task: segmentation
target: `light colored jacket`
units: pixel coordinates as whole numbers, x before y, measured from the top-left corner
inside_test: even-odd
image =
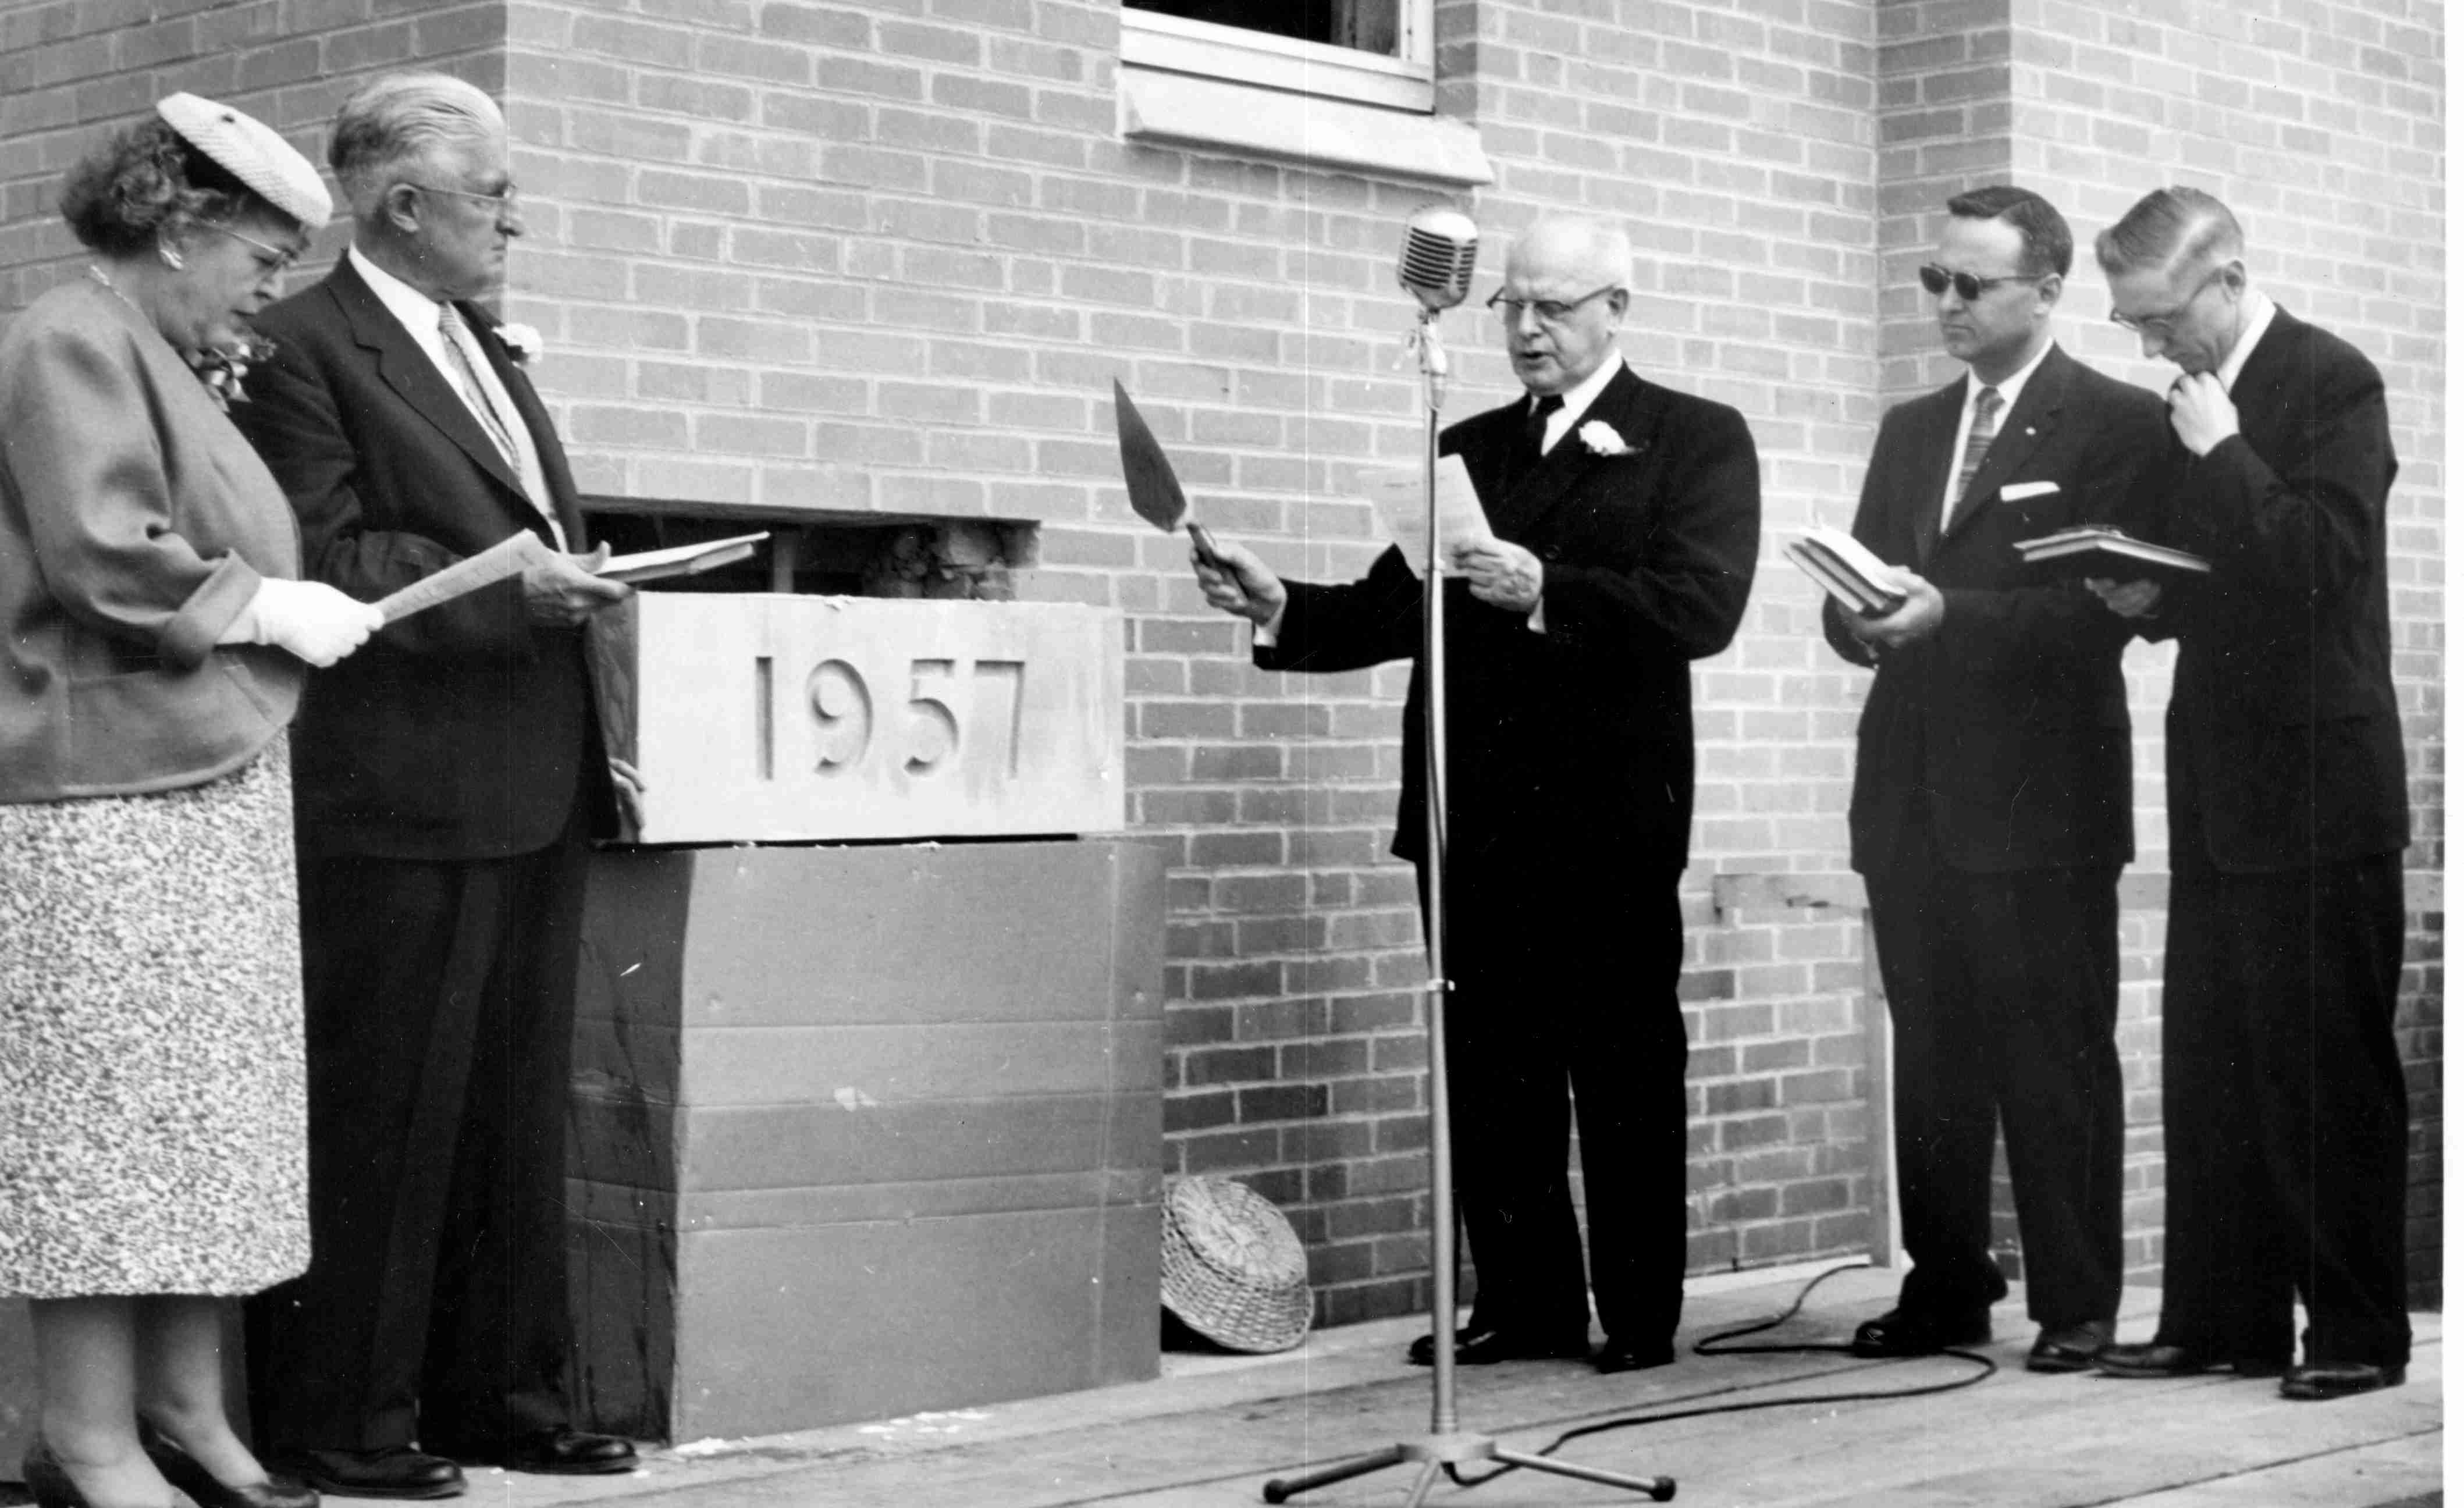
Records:
[[[48,292],[11,319],[0,340],[0,801],[22,802],[166,790],[202,783],[243,766],[284,730],[297,707],[305,667],[278,649],[215,642],[252,601],[262,577],[298,577],[297,529],[279,486],[182,359],[141,314],[100,284],[79,279]]]

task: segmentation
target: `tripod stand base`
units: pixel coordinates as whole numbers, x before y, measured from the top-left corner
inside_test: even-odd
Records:
[[[1670,1477],[1637,1477],[1539,1455],[1502,1449],[1486,1436],[1455,1432],[1398,1444],[1295,1477],[1270,1479],[1262,1490],[1265,1502],[1279,1505],[1298,1494],[1397,1465],[1418,1461],[1421,1467],[1404,1508],[1420,1508],[1447,1466],[1486,1459],[1542,1473],[1628,1489],[1663,1503],[1674,1497],[1678,1484]]]

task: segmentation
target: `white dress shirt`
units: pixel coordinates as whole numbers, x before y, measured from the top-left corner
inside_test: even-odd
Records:
[[[1967,391],[1960,420],[1950,450],[1950,461],[1944,486],[1941,521],[1946,528],[1960,500],[1959,480],[1966,448],[1974,425],[1977,396],[1986,384],[1970,367],[1967,375]],[[2000,400],[1999,424],[2006,424],[2016,407],[2023,387],[2052,350],[2054,342],[2049,339],[2034,357],[2005,380],[1992,384]]]
[[[2253,352],[2271,322],[2277,307],[2268,296],[2252,288],[2245,295],[2255,301],[2255,310],[2231,352],[2217,371],[2218,380],[2230,395]]]

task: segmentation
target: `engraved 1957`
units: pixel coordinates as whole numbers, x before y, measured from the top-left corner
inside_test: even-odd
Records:
[[[1025,666],[1022,660],[913,658],[906,664],[900,696],[886,700],[856,663],[835,658],[817,663],[805,677],[801,720],[810,729],[809,768],[826,779],[844,778],[866,769],[868,761],[892,760],[912,778],[930,778],[957,772],[1002,780],[1018,775]],[[779,756],[774,660],[767,655],[754,658],[755,759],[759,779],[774,779]]]

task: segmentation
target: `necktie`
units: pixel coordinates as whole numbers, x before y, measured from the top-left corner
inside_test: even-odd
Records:
[[[1542,455],[1548,423],[1551,416],[1563,406],[1564,401],[1561,395],[1542,396],[1532,404],[1525,416],[1522,432],[1523,451],[1528,463],[1536,465]]]
[[[1991,384],[1980,387],[1976,396],[1974,416],[1961,461],[1957,483],[1950,499],[1949,508],[1953,511],[1966,496],[1997,432],[1996,419],[2001,403],[1999,392]]]
[[[457,308],[449,301],[439,303],[439,327],[448,359],[455,373],[466,402],[517,477],[521,474],[521,457],[512,437],[489,397],[465,346],[470,335]]]

